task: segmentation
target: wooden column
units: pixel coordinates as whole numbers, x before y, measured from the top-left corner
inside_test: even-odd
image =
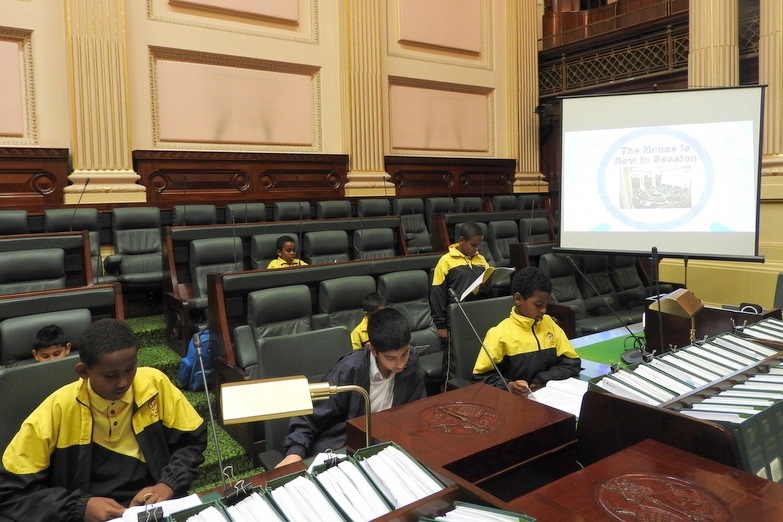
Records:
[[[711,0],[689,2],[690,48],[688,71],[688,88],[699,88],[735,86],[739,84],[739,48],[738,25],[738,0]]]
[[[383,91],[381,11],[383,3],[375,0],[346,0],[342,5],[347,38],[344,68],[347,72],[346,85],[348,114],[346,114],[350,161],[345,196],[395,196],[395,188],[384,169],[384,146]]]
[[[516,161],[516,169],[514,179],[514,192],[548,192],[548,185],[540,171],[539,118],[535,111],[539,99],[538,74],[538,9],[535,2],[509,2],[507,15],[508,25],[507,65],[510,97],[508,102],[510,138],[509,152]]]
[[[66,11],[70,90],[72,110],[72,150],[73,172],[70,176],[71,186],[65,188],[65,203],[76,203],[82,195],[81,203],[134,202],[145,202],[145,188],[135,183],[139,178],[132,169],[125,33],[125,0],[67,0]]]

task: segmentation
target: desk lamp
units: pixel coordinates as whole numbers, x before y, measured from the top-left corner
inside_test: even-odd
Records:
[[[695,315],[704,308],[703,302],[694,295],[691,291],[684,288],[680,288],[670,293],[658,301],[653,302],[648,308],[658,311],[662,314],[666,314],[684,318],[690,318],[691,322],[690,335],[689,340],[692,345],[695,341],[696,337],[695,322]]]
[[[366,446],[370,446],[372,441],[371,430],[371,414],[370,397],[365,389],[356,385],[332,385],[327,382],[311,383],[303,376],[286,377],[227,383],[221,384],[221,408],[224,424],[233,424],[286,418],[313,413],[313,401],[324,400],[337,393],[354,391],[362,394],[365,404]]]

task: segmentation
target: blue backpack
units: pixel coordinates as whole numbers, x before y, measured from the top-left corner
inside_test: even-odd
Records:
[[[204,390],[204,380],[202,376],[200,364],[198,360],[197,350],[192,337],[187,348],[186,355],[181,359],[179,368],[178,379],[183,389],[198,391]],[[209,330],[205,329],[198,333],[198,337],[201,341],[202,354],[207,382],[209,382],[213,370],[210,349],[210,343]]]

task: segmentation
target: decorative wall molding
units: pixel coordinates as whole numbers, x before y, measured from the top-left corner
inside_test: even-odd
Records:
[[[20,58],[22,69],[18,78],[22,84],[24,131],[22,136],[6,136],[0,135],[0,146],[26,146],[38,144],[38,133],[37,110],[35,91],[35,78],[32,48],[32,30],[27,30],[0,26],[0,40],[14,42],[20,46]],[[12,81],[14,78],[5,78],[4,81]]]
[[[393,154],[406,155],[486,157],[494,157],[496,153],[495,110],[495,92],[493,88],[393,76],[389,76],[388,90],[389,108],[389,124],[390,147]],[[439,91],[445,94],[465,94],[473,96],[485,106],[475,122],[468,122],[470,115],[468,106],[464,112],[448,111],[455,117],[453,130],[459,134],[454,140],[454,144],[440,148],[423,143],[415,147],[406,146],[402,143],[395,144],[395,125],[410,124],[409,118],[417,115],[406,115],[403,111],[392,106],[394,97],[394,90],[398,87],[434,91]],[[459,145],[463,138],[467,138],[473,144]],[[482,129],[467,129],[474,124],[484,125]],[[454,100],[444,100],[445,105],[452,104]],[[432,133],[438,134],[438,127],[433,127]],[[485,142],[481,147],[474,146],[481,141]],[[442,123],[435,119],[430,119],[437,125]],[[440,143],[446,142],[441,138]],[[395,115],[396,110],[401,113]]]
[[[179,25],[212,31],[219,31],[237,34],[317,45],[319,44],[319,0],[306,0],[310,7],[307,17],[304,21],[300,12],[300,24],[269,22],[270,27],[259,27],[265,20],[253,18],[237,18],[238,25],[229,25],[222,16],[206,17],[209,12],[202,10],[193,10],[195,16],[185,17],[178,17],[162,13],[167,6],[165,0],[147,0],[147,18],[151,21]],[[294,29],[304,29],[300,32],[295,32]]]
[[[154,147],[199,150],[257,151],[282,152],[321,152],[323,148],[321,103],[321,67],[307,65],[201,52],[197,51],[166,48],[152,46],[150,50],[150,83],[152,107],[152,130]],[[158,65],[163,61],[178,62],[197,65],[209,65],[230,68],[285,74],[304,77],[309,82],[310,128],[310,143],[301,142],[293,144],[280,142],[246,141],[173,140],[161,134],[161,117],[163,109],[160,105],[161,88],[158,75]],[[270,123],[282,127],[287,123],[278,119]],[[292,103],[298,100],[292,99]]]
[[[483,39],[482,50],[478,54],[458,51],[459,50],[423,45],[418,45],[414,42],[399,42],[399,4],[397,0],[389,0],[386,5],[387,11],[386,22],[387,56],[429,63],[435,63],[490,71],[494,69],[494,53],[493,0],[482,0],[482,17],[481,22]]]

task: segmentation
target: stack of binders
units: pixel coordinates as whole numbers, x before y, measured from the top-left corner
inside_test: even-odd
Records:
[[[690,345],[594,380],[590,384],[612,393],[653,406],[669,409],[691,417],[724,425],[733,430],[744,470],[777,482],[783,481],[783,350],[783,320],[768,318],[741,330],[716,336],[702,343]]]

